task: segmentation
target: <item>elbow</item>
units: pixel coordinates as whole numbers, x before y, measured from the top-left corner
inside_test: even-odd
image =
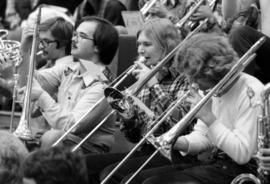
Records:
[[[234,161],[238,164],[241,165],[243,165],[249,162],[251,158],[243,157],[242,158],[238,158]]]
[[[249,151],[245,151],[243,152],[237,156],[234,160],[237,164],[242,165],[246,164],[251,160],[253,153],[252,153]]]

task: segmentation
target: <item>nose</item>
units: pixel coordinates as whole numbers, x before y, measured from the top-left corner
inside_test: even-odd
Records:
[[[139,45],[137,50],[138,54],[143,56],[145,52],[145,50],[143,46],[141,45]]]
[[[78,40],[78,36],[77,35],[73,35],[72,37],[72,41],[77,41]]]
[[[44,45],[41,43],[39,43],[38,46],[39,49],[41,50],[45,49]]]

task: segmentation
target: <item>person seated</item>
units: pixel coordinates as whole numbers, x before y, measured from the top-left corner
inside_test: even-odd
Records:
[[[0,130],[0,183],[7,184],[22,183],[22,178],[20,174],[20,168],[24,159],[29,155],[28,151],[22,142],[16,137],[9,132],[2,130]]]
[[[261,11],[261,27],[255,29],[249,26],[245,25],[239,26],[231,31],[230,36],[229,34],[230,41],[234,49],[235,49],[239,56],[242,56],[248,49],[252,45],[261,37],[265,37],[266,39],[265,43],[260,47],[256,53],[257,55],[253,62],[249,65],[246,71],[248,73],[255,76],[265,84],[270,82],[270,76],[268,70],[270,66],[267,59],[270,48],[270,28],[269,24],[270,20],[269,12],[270,8],[270,1],[264,0],[260,0],[259,4]],[[241,3],[237,1],[231,1],[228,0],[223,2],[225,7],[228,7],[231,2],[232,8],[235,3]],[[225,2],[229,4],[226,6]]]
[[[189,83],[186,77],[180,73],[176,72],[173,63],[172,57],[143,87],[136,97],[142,102],[141,106],[135,103],[132,109],[132,117],[127,117],[120,114],[121,122],[120,129],[128,140],[133,143],[138,143],[154,125],[153,121],[162,115],[171,104],[187,91],[189,87]],[[137,50],[139,58],[145,58],[134,63],[138,65],[132,73],[140,84],[142,79],[148,75],[151,70],[160,63],[162,59],[166,56],[180,43],[182,39],[177,29],[170,20],[166,19],[155,18],[147,21],[140,29],[137,34]],[[89,180],[93,183],[100,183],[124,157],[128,153],[110,153],[101,155],[88,155],[87,159],[89,174]],[[154,146],[145,141],[134,154],[134,156],[123,165],[108,182],[111,183],[125,183],[131,174],[135,172],[138,167],[155,151]],[[158,153],[147,165],[140,176],[137,177],[131,182],[138,183],[143,180],[144,174],[147,176],[159,173],[159,167],[171,165],[171,162]],[[186,104],[175,109],[173,113],[169,115],[166,119],[154,133],[155,136],[162,134],[171,128],[177,121],[183,117],[189,106]],[[190,164],[197,161],[195,156],[183,158],[179,153],[176,153],[174,163],[180,162]]]
[[[118,33],[111,23],[103,19],[96,17],[86,17],[78,23],[76,30],[73,34],[71,51],[72,57],[65,57],[62,62],[69,65],[57,64],[53,67],[35,72],[32,86],[31,101],[35,101],[42,114],[52,129],[46,132],[41,139],[41,147],[50,147],[64,133],[75,123],[79,123],[81,125],[76,127],[69,136],[72,143],[77,143],[104,118],[111,109],[104,101],[96,108],[94,114],[88,114],[90,109],[103,97],[103,90],[112,79],[109,71],[106,65],[110,64],[118,48]],[[106,152],[110,151],[111,146],[114,142],[114,138],[113,134],[115,129],[114,120],[114,116],[111,116],[96,133],[83,144],[84,151],[97,152]],[[26,75],[25,68],[28,68],[29,62],[30,43],[22,44],[29,47],[22,47],[23,56],[23,60],[19,68],[19,72],[24,79]],[[26,35],[24,42],[32,42],[29,38],[32,34]],[[57,99],[52,96],[52,92],[57,92]],[[58,43],[54,42],[52,47],[57,47]]]
[[[84,157],[78,152],[73,153],[66,149],[61,147],[53,147],[49,149],[43,149],[32,152],[24,161],[22,164],[21,170],[24,184],[84,184],[88,184],[87,170]]]
[[[89,15],[94,15],[105,18],[106,20],[110,21],[113,25],[118,26],[124,26],[124,22],[122,18],[121,11],[125,11],[126,9],[125,5],[120,1],[118,0],[109,0],[111,1],[105,0],[85,0],[80,6],[78,10],[78,13],[76,19],[79,20],[80,20],[81,17]]]
[[[170,0],[166,0],[164,1],[157,1],[149,10],[146,14],[144,18],[147,20],[147,19],[156,17],[163,18],[167,18],[173,22],[175,24],[183,17],[186,12],[187,4],[188,3],[187,0],[179,1],[181,0],[174,1]],[[139,0],[138,4],[139,8],[140,9],[141,9],[152,1],[148,0]]]
[[[37,57],[36,62],[36,67],[41,73],[49,70],[53,70],[52,67],[63,67],[67,66],[72,63],[72,56],[70,55],[71,49],[71,41],[73,34],[73,25],[68,21],[61,17],[53,17],[55,18],[50,18],[41,23],[39,27],[39,38],[38,49],[41,54]],[[33,102],[33,108],[32,108],[30,124],[32,132],[35,138],[39,138],[41,136],[42,132],[46,131],[49,127],[46,120],[43,118],[39,108]],[[29,55],[28,50],[32,44],[31,42],[33,35],[33,28],[26,28],[24,31],[24,37],[22,40],[22,53],[25,53],[25,55]],[[23,68],[23,66],[20,66],[20,76],[26,76],[29,68]],[[21,86],[26,84],[27,78],[20,77],[20,81],[19,82]],[[57,90],[53,91],[49,91],[50,95],[55,99],[57,99]]]
[[[184,155],[200,153],[206,150],[214,148],[212,158],[208,161],[196,166],[149,178],[142,183],[144,184],[168,184],[172,183],[187,184],[228,184],[237,176],[242,173],[251,173],[255,171],[252,169],[252,157],[257,148],[257,127],[256,122],[261,110],[256,104],[259,99],[264,86],[259,80],[248,74],[240,72],[237,77],[232,80],[227,78],[227,84],[215,92],[195,115],[198,119],[193,131],[190,134],[178,137],[175,143],[174,148],[178,150]],[[200,90],[205,91],[205,94],[217,85],[237,62],[238,58],[226,37],[213,34],[200,33],[190,38],[181,49],[177,52],[176,63],[178,70],[184,72],[192,82],[198,84]],[[186,99],[193,107],[204,98],[197,91],[192,90],[190,96]]]

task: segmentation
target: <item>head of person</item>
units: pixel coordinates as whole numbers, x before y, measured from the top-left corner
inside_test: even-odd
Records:
[[[179,44],[182,39],[177,29],[171,22],[171,21],[165,18],[154,18],[156,19],[151,19],[144,24],[140,29],[137,34],[137,49],[139,57],[141,56],[145,57],[146,61],[145,64],[149,67],[154,66],[162,59]]]
[[[160,10],[158,11],[154,11],[157,13],[151,12],[151,16],[162,18],[164,18],[166,17],[165,13],[166,10],[168,14],[167,13],[167,18],[168,18],[174,22],[176,20],[170,19],[173,18],[169,16],[174,16],[177,18],[181,19],[186,12],[185,12],[187,0],[164,0],[162,1],[158,2],[152,6],[155,7],[160,7]],[[148,5],[151,1],[152,0],[139,0],[138,3],[139,10],[140,9],[144,8],[143,7]],[[162,12],[162,10],[164,13],[159,13],[160,12]],[[151,11],[150,9],[149,12]],[[161,4],[158,4],[159,3]]]
[[[2,130],[0,130],[0,183],[11,184],[17,183],[21,183],[22,182],[22,178],[20,174],[20,168],[23,161],[28,155],[28,151],[23,143],[16,137],[12,134],[6,131]]]
[[[211,88],[219,82],[228,72],[236,62],[238,58],[236,52],[234,51],[227,38],[216,34],[200,33],[195,35],[186,41],[185,45],[178,51],[175,58],[176,65],[179,72],[183,72],[187,75],[191,82],[198,83],[200,90],[206,90]]]
[[[115,55],[118,48],[119,36],[117,31],[111,23],[105,19],[93,16],[88,16],[81,19],[75,26],[76,30],[74,32],[72,40],[72,47],[71,54],[75,57],[81,59],[88,60],[93,62],[97,62],[104,65],[109,65],[112,61],[112,60]]]
[[[74,153],[67,149],[62,147],[52,147],[48,149],[41,149],[31,153],[24,161],[21,168],[23,177],[24,184],[87,184],[88,182],[86,163],[83,156],[78,152]]]
[[[52,18],[48,19],[41,23],[39,28],[40,32],[40,42],[39,47],[43,52],[42,57],[45,59],[57,59],[59,58],[70,54],[71,46],[71,42],[73,31],[73,25],[68,21],[61,17],[54,17],[56,18]]]

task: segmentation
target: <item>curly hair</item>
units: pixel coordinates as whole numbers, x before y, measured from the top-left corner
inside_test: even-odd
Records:
[[[184,72],[186,74],[192,79],[205,78],[216,84],[222,79],[235,63],[237,61],[238,57],[236,53],[232,47],[229,43],[227,38],[216,34],[198,33],[200,34],[195,35],[188,40],[185,44],[177,53],[175,59],[175,63],[177,68],[180,72]]]
[[[38,184],[86,184],[88,183],[87,172],[86,164],[84,159],[81,154],[77,153],[71,153],[71,151],[65,148],[59,147],[54,147],[44,150],[38,150],[29,155],[24,162],[22,166],[22,173],[25,178],[33,179]]]
[[[176,47],[180,42],[182,39],[177,29],[171,21],[165,18],[155,18],[147,21],[140,29],[137,34],[137,40],[141,32],[144,32],[147,36],[151,35],[156,43],[157,44],[158,44],[160,48],[162,48],[163,53],[163,57]]]
[[[19,173],[22,162],[28,155],[28,151],[23,143],[16,137],[12,134],[6,131],[2,130],[0,132],[0,183],[11,184],[16,184],[22,182],[21,174]]]

